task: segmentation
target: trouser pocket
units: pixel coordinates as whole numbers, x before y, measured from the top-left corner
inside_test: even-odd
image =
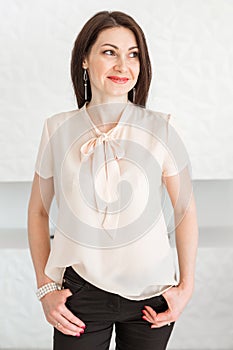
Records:
[[[64,274],[62,286],[64,289],[68,289],[70,290],[72,294],[71,296],[67,298],[67,301],[70,301],[75,295],[79,294],[84,291],[88,289],[88,282],[75,272],[73,268],[70,266],[71,267],[67,267]]]

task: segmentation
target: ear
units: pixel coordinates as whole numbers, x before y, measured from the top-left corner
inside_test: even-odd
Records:
[[[82,63],[82,67],[83,69],[87,69],[88,67],[87,59],[85,58]]]

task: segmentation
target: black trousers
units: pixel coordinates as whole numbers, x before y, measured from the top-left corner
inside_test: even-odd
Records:
[[[150,329],[150,323],[142,319],[144,305],[149,305],[154,308],[156,312],[164,312],[168,307],[164,296],[158,296],[138,301],[126,299],[116,294],[110,293],[96,287],[85,280],[74,271],[72,267],[68,267],[65,272],[63,283],[64,288],[69,288],[74,295],[67,298],[66,307],[86,324],[85,332],[79,337],[64,335],[54,327],[54,350],[108,350],[109,348],[113,329],[113,325],[115,325],[115,333],[116,350],[165,350],[174,325],[174,323],[158,328]]]

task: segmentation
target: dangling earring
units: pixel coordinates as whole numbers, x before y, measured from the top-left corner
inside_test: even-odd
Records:
[[[84,82],[84,98],[86,102],[87,100],[87,86],[88,76],[87,71],[85,68],[84,70],[83,78]]]
[[[133,91],[133,103],[135,103],[136,92],[136,88],[134,86]]]

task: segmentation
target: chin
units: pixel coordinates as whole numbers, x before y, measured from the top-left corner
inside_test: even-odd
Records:
[[[125,89],[121,91],[117,90],[119,91],[110,91],[112,92],[108,95],[111,96],[114,98],[118,98],[116,97],[122,98],[120,97],[124,98],[122,97],[127,96],[128,99],[128,92],[131,90]]]

